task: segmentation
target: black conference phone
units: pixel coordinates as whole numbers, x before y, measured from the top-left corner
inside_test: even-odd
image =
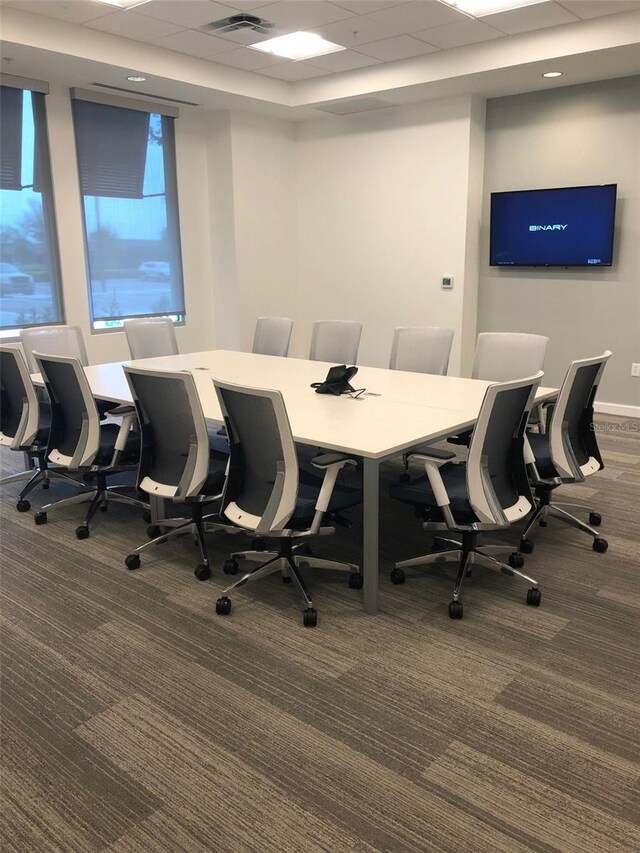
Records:
[[[330,368],[324,381],[312,383],[311,387],[315,389],[316,393],[327,394],[332,394],[336,396],[346,393],[353,393],[357,390],[350,385],[350,381],[357,372],[358,368],[355,366],[337,365]]]

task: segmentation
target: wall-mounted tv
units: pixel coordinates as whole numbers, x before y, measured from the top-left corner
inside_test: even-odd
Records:
[[[502,192],[491,193],[490,248],[490,266],[611,266],[612,260],[617,184]]]

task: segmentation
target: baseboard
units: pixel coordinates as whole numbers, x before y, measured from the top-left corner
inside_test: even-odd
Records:
[[[597,413],[609,414],[632,418],[640,418],[640,406],[635,406],[624,404],[619,404],[603,402],[596,402],[594,405],[594,411]]]

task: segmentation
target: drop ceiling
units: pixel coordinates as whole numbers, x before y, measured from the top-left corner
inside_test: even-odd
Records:
[[[0,0],[3,31],[2,71],[24,76],[46,75],[79,86],[99,82],[216,107],[242,103],[247,108],[263,107],[274,114],[296,113],[303,119],[316,110],[344,101],[375,95],[384,104],[474,92],[488,96],[640,73],[640,0],[552,0],[475,19],[438,0],[284,0],[268,3],[245,0],[222,3],[211,0],[153,0],[128,11],[91,0]],[[348,49],[297,63],[250,49],[247,44],[299,30],[309,30]],[[245,28],[231,32],[210,29],[213,22],[246,12],[274,25],[262,33]],[[557,81],[542,81],[543,70],[563,70],[564,76]],[[124,72],[147,75],[145,84],[127,84]]]

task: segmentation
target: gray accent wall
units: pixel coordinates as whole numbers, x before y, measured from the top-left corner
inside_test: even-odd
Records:
[[[571,359],[596,355],[609,348],[613,352],[598,395],[598,401],[621,405],[640,406],[640,378],[631,377],[631,362],[640,362],[640,77],[629,77],[492,100],[487,102],[485,148],[485,161],[478,310],[478,331],[517,331],[549,335],[544,385],[558,385]],[[489,208],[491,191],[618,183],[613,267],[607,268],[542,269],[489,267]]]

